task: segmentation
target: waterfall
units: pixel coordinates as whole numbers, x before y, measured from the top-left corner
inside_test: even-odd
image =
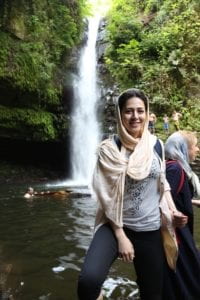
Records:
[[[99,141],[99,129],[96,110],[99,97],[99,92],[97,84],[96,63],[97,65],[96,54],[96,44],[99,22],[99,17],[92,17],[88,19],[88,38],[86,44],[81,51],[78,65],[79,73],[73,84],[74,88],[74,106],[71,118],[71,131],[72,147],[71,151],[72,171],[72,182],[76,185],[82,185],[86,186],[90,183],[91,177],[95,162],[96,156],[95,152]]]

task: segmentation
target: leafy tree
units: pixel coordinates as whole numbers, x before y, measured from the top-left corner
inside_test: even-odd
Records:
[[[200,113],[199,100],[200,60],[200,42],[198,37],[200,29],[200,5],[198,0],[179,0],[175,1],[171,0],[149,0],[143,1],[135,0],[131,1],[127,0],[113,0],[113,5],[108,15],[108,24],[107,33],[110,44],[107,49],[105,59],[108,69],[114,80],[116,80],[121,88],[127,88],[131,86],[135,86],[144,89],[152,100],[152,107],[159,113],[166,111],[172,112],[175,108],[181,110],[185,116],[185,120],[193,119],[192,113],[196,110]],[[183,108],[188,107],[190,110],[190,117],[186,112]],[[197,103],[194,108],[194,103]]]

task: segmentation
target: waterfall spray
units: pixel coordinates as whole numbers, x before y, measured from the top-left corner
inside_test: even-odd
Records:
[[[96,156],[95,152],[99,141],[99,129],[96,110],[99,97],[99,93],[97,84],[96,63],[97,65],[96,56],[96,44],[99,22],[99,17],[94,17],[88,19],[88,39],[86,45],[84,46],[80,55],[79,68],[79,74],[77,78],[74,82],[74,109],[72,115],[71,131],[72,147],[71,151],[72,163],[72,181],[77,185],[87,185],[90,183],[91,177],[95,162]]]

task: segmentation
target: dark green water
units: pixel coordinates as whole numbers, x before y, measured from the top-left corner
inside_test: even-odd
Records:
[[[96,205],[90,196],[84,196],[85,190],[80,198],[75,194],[69,197],[65,196],[44,196],[36,197],[32,200],[23,197],[26,186],[13,186],[5,185],[1,187],[0,200],[0,261],[2,265],[12,264],[12,268],[6,279],[6,283],[5,290],[9,290],[15,300],[34,300],[38,299],[43,300],[49,299],[54,300],[76,300],[76,287],[77,277],[87,248],[91,239],[93,232],[93,225]],[[132,291],[133,284],[132,269],[130,265],[125,265],[118,261],[113,267],[107,284],[110,292],[120,281],[120,291],[116,292],[126,295]],[[124,284],[129,285],[124,288]]]
[[[27,186],[21,185],[15,186],[7,184],[0,187],[0,261],[1,265],[12,264],[12,269],[8,275],[2,273],[6,282],[5,289],[17,300],[76,300],[76,287],[77,279],[85,253],[91,239],[93,232],[93,226],[96,204],[86,193],[85,189],[81,191],[82,196],[72,193],[71,197],[65,197],[45,196],[35,197],[33,201],[25,199],[23,196]],[[112,268],[105,286],[107,289],[107,299],[132,299],[131,294],[136,294],[134,299],[138,299],[137,294],[137,287],[134,281],[135,277],[131,264],[125,264],[117,260]],[[200,209],[195,208],[195,236],[198,244],[200,247]]]

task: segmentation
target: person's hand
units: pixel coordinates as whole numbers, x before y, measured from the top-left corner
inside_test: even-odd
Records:
[[[183,227],[187,224],[188,220],[188,217],[181,212],[177,211],[174,211],[173,214],[173,224],[174,226],[179,228]]]
[[[135,256],[134,253],[134,248],[131,242],[126,235],[123,229],[123,228],[117,226],[112,222],[110,222],[111,225],[117,239],[118,243],[119,258],[123,260],[125,262],[132,262]]]
[[[130,240],[125,235],[118,238],[119,259],[120,258],[125,262],[132,262],[134,258],[134,249],[132,244]]]
[[[198,207],[200,207],[200,200],[196,199],[192,199],[192,204]]]

